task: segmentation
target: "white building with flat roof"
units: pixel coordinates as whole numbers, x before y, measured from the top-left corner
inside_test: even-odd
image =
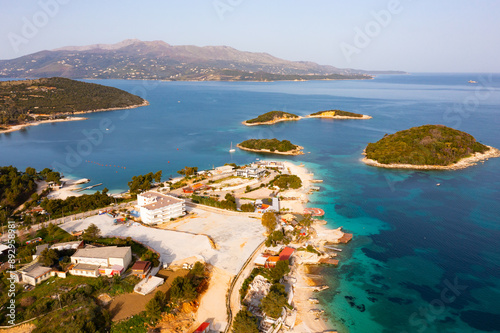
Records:
[[[146,224],[158,224],[183,215],[185,210],[185,200],[168,195],[153,191],[140,193],[137,197],[139,210],[142,222]]]
[[[121,274],[128,267],[132,260],[132,252],[130,247],[107,246],[107,247],[86,248],[77,250],[73,256],[71,256],[71,261],[74,265],[72,269],[70,269],[70,273],[74,275],[89,276],[96,277],[100,275],[108,275]]]
[[[239,169],[236,171],[236,175],[241,177],[250,178],[259,178],[263,176],[264,176],[265,172],[266,172],[265,169],[259,168],[253,168],[250,167],[250,168]]]

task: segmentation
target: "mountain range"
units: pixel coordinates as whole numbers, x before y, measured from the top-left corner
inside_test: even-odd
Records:
[[[129,39],[115,44],[98,44],[83,46],[70,46],[52,50],[46,50],[9,60],[0,60],[0,77],[25,78],[58,76],[70,78],[89,79],[139,79],[180,81],[184,80],[203,81],[260,81],[334,79],[370,79],[372,74],[401,74],[405,72],[389,71],[369,71],[346,69],[304,61],[290,61],[278,58],[266,53],[245,52],[226,46],[208,46],[202,47],[190,45],[174,46],[162,41],[143,41],[135,39]]]

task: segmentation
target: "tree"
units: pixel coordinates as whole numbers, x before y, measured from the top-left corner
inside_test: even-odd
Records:
[[[154,180],[157,184],[158,183],[161,181],[162,174],[162,170],[157,171],[154,175]]]
[[[146,305],[146,312],[149,317],[154,321],[158,321],[161,317],[162,309],[162,305],[159,300],[155,297],[154,296]]]
[[[258,325],[258,321],[256,317],[250,312],[245,310],[240,310],[236,315],[233,324],[233,332],[238,333],[259,333]]]
[[[55,250],[46,248],[42,252],[39,257],[39,262],[44,266],[53,266],[57,261],[59,257],[59,256]]]
[[[247,212],[254,212],[255,210],[255,209],[254,205],[250,203],[246,203],[246,204],[241,205],[240,209],[242,210],[240,211]]]
[[[100,236],[100,230],[95,224],[91,224],[84,232],[82,236],[83,239],[87,241],[93,241],[97,240]]]
[[[283,261],[278,261],[276,265],[270,272],[270,277],[273,281],[275,283],[279,282],[283,276],[289,273],[290,271],[289,265],[289,261],[287,260],[281,260]]]
[[[263,312],[267,315],[273,318],[277,318],[281,315],[283,307],[288,305],[287,298],[287,294],[283,285],[278,283],[276,283],[271,286],[270,291],[262,300],[260,306]]]
[[[176,172],[180,174],[182,175],[189,176],[196,174],[198,170],[198,167],[187,167],[187,166],[183,169]]]
[[[268,233],[270,233],[276,228],[277,224],[276,217],[274,213],[272,212],[265,212],[262,217],[262,225],[267,229]]]

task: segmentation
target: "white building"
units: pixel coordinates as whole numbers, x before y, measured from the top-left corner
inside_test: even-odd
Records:
[[[250,178],[258,178],[262,177],[265,173],[266,172],[264,169],[258,168],[246,168],[242,169],[238,169],[236,172],[236,175],[241,177]]]
[[[24,282],[33,286],[35,286],[43,281],[51,277],[52,268],[43,266],[39,263],[37,261],[33,261],[18,271],[18,275],[16,277],[16,282]]]
[[[121,274],[129,265],[132,259],[132,254],[131,247],[126,247],[109,246],[105,247],[100,247],[80,249],[71,257],[71,261],[74,265],[70,272],[72,275],[76,275],[96,277],[100,275],[110,275]]]
[[[140,215],[142,222],[146,224],[156,224],[170,220],[170,219],[178,217],[184,214],[185,208],[185,200],[157,192],[149,191],[140,194],[137,196]]]

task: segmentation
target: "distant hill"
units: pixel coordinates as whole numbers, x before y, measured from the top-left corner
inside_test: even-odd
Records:
[[[31,80],[7,81],[0,82],[0,125],[12,125],[29,121],[36,113],[51,116],[56,116],[60,114],[107,109],[126,108],[142,105],[147,102],[140,97],[116,88],[97,84],[77,81],[65,78],[54,77]]]
[[[472,135],[458,130],[441,125],[425,125],[397,132],[393,134],[385,136],[375,143],[369,143],[365,149],[366,158],[374,160],[382,164],[405,164],[414,165],[447,166],[456,163],[460,160],[470,156],[475,153],[483,153],[489,150],[490,148],[476,141]]]
[[[129,39],[116,44],[99,44],[84,46],[70,46],[48,51],[42,51],[10,60],[0,60],[0,77],[24,77],[29,78],[58,76],[71,78],[118,79],[203,80],[248,81],[302,80],[329,79],[367,79],[371,78],[367,71],[344,69],[316,64],[312,62],[284,60],[265,53],[243,52],[227,46],[209,46],[201,47],[189,45],[174,46],[161,41],[142,41],[135,39]],[[401,74],[404,72],[382,72],[387,73]]]

